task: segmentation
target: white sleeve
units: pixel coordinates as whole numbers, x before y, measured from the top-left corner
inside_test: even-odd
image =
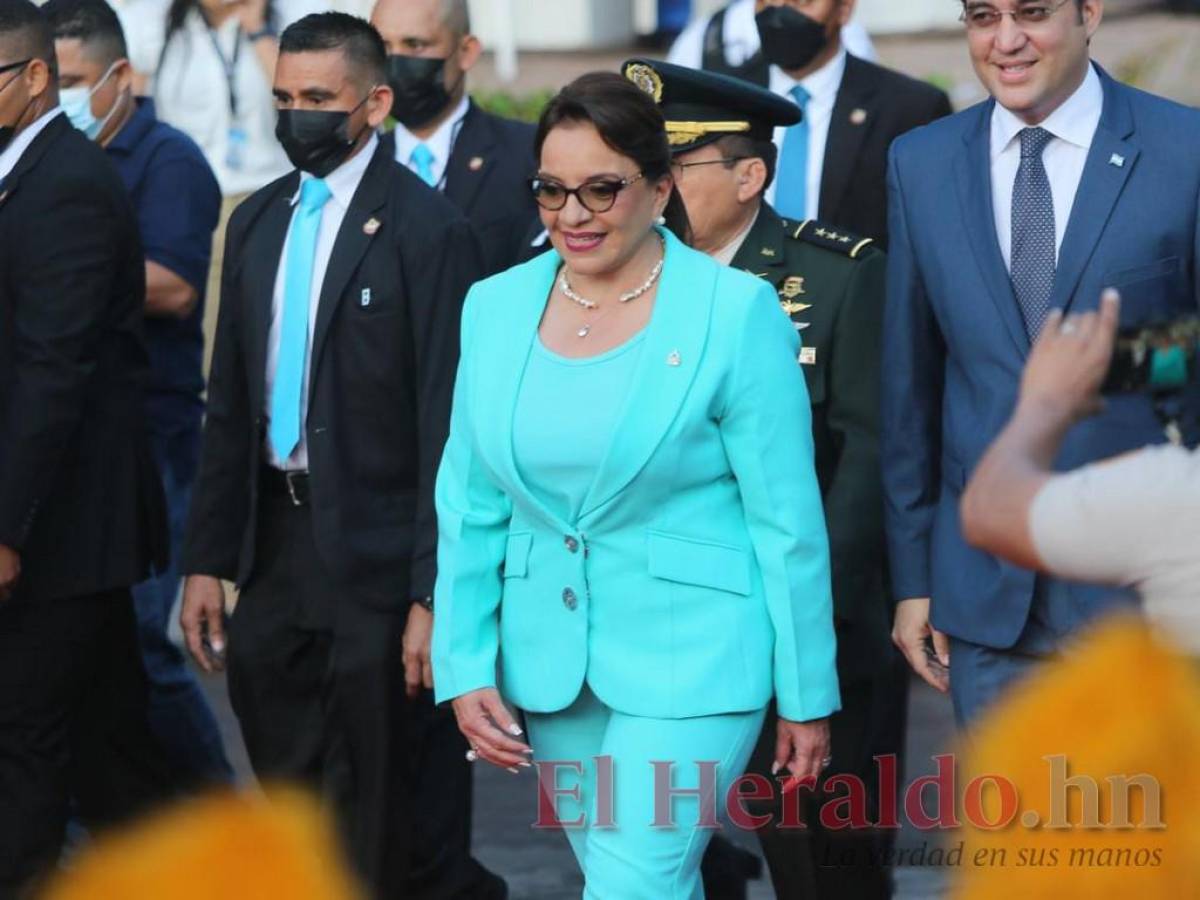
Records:
[[[1159,574],[1164,566],[1176,566],[1196,555],[1196,534],[1200,527],[1200,455],[1169,445],[1149,448],[1050,478],[1031,503],[1029,526],[1034,547],[1048,571],[1066,578],[1115,585],[1134,586]]]
[[[673,64],[696,69],[701,68],[703,57],[703,39],[710,17],[704,16],[691,22],[677,38],[672,45],[668,54],[667,61]]]
[[[113,8],[121,25],[126,42],[128,58],[135,72],[150,77],[155,74],[165,37],[168,4],[167,0],[131,0]]]

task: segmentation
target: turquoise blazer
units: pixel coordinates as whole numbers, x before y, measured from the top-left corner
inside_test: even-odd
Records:
[[[608,707],[631,715],[680,718],[760,709],[775,695],[781,716],[797,721],[823,717],[839,708],[827,535],[815,468],[808,395],[798,363],[799,338],[767,283],[717,263],[665,232],[665,265],[630,396],[577,519],[567,522],[526,488],[513,458],[513,421],[523,374],[560,261],[554,251],[474,285],[466,301],[450,433],[436,484],[439,542],[432,656],[437,701],[495,685],[499,657],[502,693],[519,708],[548,713],[569,707],[585,681]]]

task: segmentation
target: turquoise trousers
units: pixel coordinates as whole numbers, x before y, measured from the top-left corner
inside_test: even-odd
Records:
[[[542,787],[542,811],[552,810],[563,825],[585,878],[584,900],[702,900],[704,895],[699,868],[716,820],[725,821],[726,797],[732,784],[743,774],[762,727],[765,711],[676,719],[629,716],[610,709],[586,686],[571,707],[551,714],[526,714],[526,724]]]

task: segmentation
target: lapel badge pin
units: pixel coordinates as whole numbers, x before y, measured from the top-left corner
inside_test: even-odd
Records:
[[[817,358],[817,348],[813,347],[802,348],[798,358],[798,362],[803,365],[815,365]]]
[[[761,255],[765,257],[772,257],[776,256],[776,252],[773,248],[769,247],[764,247],[761,252]]]
[[[484,160],[481,156],[476,156],[471,158],[468,164],[469,170],[473,172],[479,171],[484,166]]]
[[[1110,158],[1109,164],[1122,169],[1125,163],[1125,157],[1117,153],[1113,153]]]
[[[677,367],[681,365],[681,356],[678,350],[673,350],[667,357],[666,362],[668,366]]]
[[[372,292],[370,288],[365,288],[361,290],[360,299],[360,306],[365,308],[370,305],[372,298]]]
[[[364,223],[363,228],[364,235],[372,236],[377,233],[382,223],[377,218],[372,217]]]
[[[868,117],[867,109],[857,108],[851,112],[849,119],[851,123],[856,126],[859,126],[865,123]]]
[[[804,287],[805,279],[803,276],[788,276],[779,291],[780,296],[787,300],[790,300],[798,296],[806,294],[805,285]]]

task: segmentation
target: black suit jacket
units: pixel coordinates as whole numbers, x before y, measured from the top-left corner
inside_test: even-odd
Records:
[[[435,573],[436,521],[433,499],[434,482],[446,436],[458,353],[461,303],[481,269],[479,248],[467,221],[450,203],[393,160],[389,147],[381,145],[369,164],[337,236],[323,284],[312,343],[306,432],[312,500],[309,508],[320,556],[334,577],[367,602],[389,606],[432,593]],[[214,575],[244,584],[254,578],[259,472],[263,459],[266,354],[274,284],[300,176],[294,172],[254,194],[233,213],[228,230],[201,466],[193,496],[182,564],[184,572]]]
[[[527,183],[536,168],[533,150],[535,127],[530,124],[493,115],[471,101],[453,146],[444,178],[444,193],[468,218],[481,244],[484,255],[484,275],[494,274],[523,261],[523,236],[537,218],[537,208]],[[390,156],[395,156],[394,134],[389,132],[381,139]]]
[[[826,146],[819,207],[819,219],[873,239],[886,249],[888,235],[887,208],[887,155],[892,142],[901,134],[952,113],[949,97],[941,89],[848,54],[846,68],[836,99]]]
[[[17,549],[22,558],[21,595],[36,598],[79,596],[135,584],[148,573],[151,562],[165,563],[165,525],[161,488],[144,432],[142,387],[148,363],[141,337],[145,276],[136,218],[121,181],[102,150],[59,116],[44,127],[0,186],[0,543]]]

